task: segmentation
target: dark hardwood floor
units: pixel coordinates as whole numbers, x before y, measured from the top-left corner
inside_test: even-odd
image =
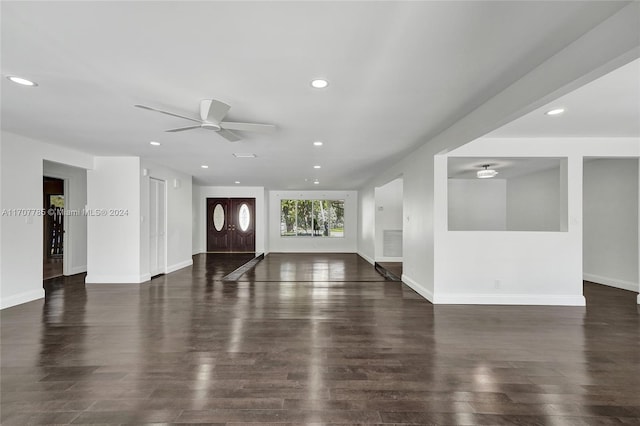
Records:
[[[43,260],[43,279],[45,280],[53,278],[63,276],[63,257],[50,257]]]
[[[309,255],[271,254],[237,282],[221,282],[221,278],[238,267],[243,259],[197,255],[193,267],[155,278],[150,284],[84,286],[82,275],[47,281],[46,301],[36,301],[1,311],[1,413],[3,425],[58,423],[89,424],[194,423],[224,424],[268,423],[277,424],[605,425],[640,424],[640,316],[634,293],[585,282],[586,307],[476,306],[433,306],[400,282],[385,281],[368,263],[354,255]]]

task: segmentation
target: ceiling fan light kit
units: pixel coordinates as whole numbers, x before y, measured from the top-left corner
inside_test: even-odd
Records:
[[[271,124],[236,122],[228,122],[222,121],[230,109],[229,105],[223,102],[213,99],[205,99],[200,102],[200,119],[193,118],[143,105],[134,105],[135,107],[164,114],[198,123],[199,124],[166,130],[166,132],[178,132],[201,128],[214,131],[229,141],[234,142],[243,138],[230,130],[264,133],[270,133],[276,130],[276,126]]]
[[[484,170],[481,170],[477,171],[477,178],[484,179],[496,177],[495,176],[499,173],[496,171],[488,168],[491,166],[487,164],[482,166]]]

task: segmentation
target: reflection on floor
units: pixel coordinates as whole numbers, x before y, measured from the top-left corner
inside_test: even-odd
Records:
[[[210,255],[195,256],[194,266],[161,276],[146,284],[83,285],[83,274],[48,281],[45,301],[35,301],[1,311],[1,423],[8,426],[44,423],[107,424],[175,423],[382,424],[507,425],[569,425],[640,424],[640,338],[640,319],[634,293],[586,283],[587,307],[432,305],[403,284],[384,280],[371,266],[355,255],[312,255],[276,254],[267,256],[244,281],[223,283],[220,278],[236,268],[239,260],[218,261]]]
[[[63,257],[45,257],[43,264],[43,278],[44,280],[56,277],[63,276]]]

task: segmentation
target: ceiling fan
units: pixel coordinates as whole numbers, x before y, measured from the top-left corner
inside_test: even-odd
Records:
[[[192,121],[199,124],[190,126],[165,130],[168,132],[177,132],[201,128],[215,131],[220,135],[229,141],[233,142],[243,139],[230,130],[268,133],[272,132],[276,129],[276,125],[255,123],[229,122],[222,121],[231,107],[220,101],[212,99],[205,99],[200,102],[200,119],[193,118],[143,105],[134,105],[135,107],[152,111]]]

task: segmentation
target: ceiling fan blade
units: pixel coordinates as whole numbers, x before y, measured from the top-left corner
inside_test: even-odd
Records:
[[[170,130],[165,130],[165,132],[178,132],[183,131],[200,128],[202,126],[198,125],[196,126],[191,126],[179,128],[169,129]]]
[[[242,139],[242,138],[235,134],[227,130],[223,129],[217,132],[217,133],[226,139],[231,142],[234,142]]]
[[[200,116],[203,121],[207,121],[215,123],[219,123],[226,115],[230,108],[230,106],[220,101],[215,100],[211,99],[206,99],[201,101],[200,106]]]
[[[270,133],[276,130],[276,126],[269,124],[250,123],[234,122],[221,122],[220,125],[223,129],[227,129],[244,131],[264,133]]]
[[[175,117],[181,118],[192,121],[200,123],[201,121],[196,119],[169,112],[142,105],[134,105],[134,106],[139,108],[157,112]]]

